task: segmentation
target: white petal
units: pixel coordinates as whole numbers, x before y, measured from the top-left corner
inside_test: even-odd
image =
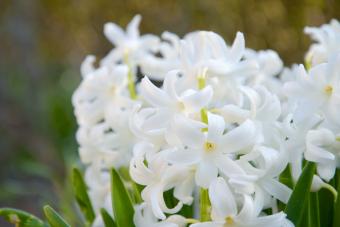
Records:
[[[135,39],[139,37],[139,28],[138,28],[141,21],[141,16],[139,15],[135,15],[134,17],[127,26],[127,33],[130,38],[134,38]]]
[[[324,148],[321,146],[328,146],[332,144],[335,140],[335,136],[334,135],[330,130],[326,129],[319,129],[317,130],[311,130],[307,133],[306,138],[306,146],[305,158],[310,161],[326,164],[335,160],[335,156]]]
[[[164,91],[173,99],[178,100],[179,98],[177,94],[176,88],[177,76],[178,71],[170,71],[165,77],[163,84]]]
[[[208,188],[211,182],[216,178],[217,178],[218,172],[218,170],[216,166],[211,162],[207,160],[203,160],[198,164],[196,172],[195,177],[196,184],[204,188]]]
[[[162,197],[163,197],[163,193],[161,185],[153,185],[149,187],[151,188],[146,187],[143,191],[142,194],[143,199],[149,199],[151,204],[150,204],[154,215],[159,219],[163,220],[167,218],[166,217],[161,208],[159,204],[159,198]]]
[[[229,53],[229,57],[231,61],[236,63],[237,62],[241,60],[241,59],[244,54],[245,46],[245,40],[242,32],[237,32],[237,34],[232,46]]]
[[[190,227],[223,227],[224,225],[224,223],[216,222],[201,222],[203,223],[199,223],[191,224]]]
[[[241,210],[237,216],[237,219],[242,220],[250,220],[253,216],[254,218],[254,202],[251,197],[252,196],[247,195],[243,195],[243,205]]]
[[[222,177],[218,177],[213,181],[209,187],[209,196],[212,206],[213,212],[219,217],[235,216],[237,213],[237,205],[235,199],[235,198],[229,187],[225,181]]]
[[[183,149],[177,150],[178,149],[174,150],[174,149],[166,153],[166,158],[170,163],[177,164],[191,165],[199,162],[201,158],[199,152],[200,151],[188,149],[186,150],[181,150]]]
[[[232,176],[238,175],[245,174],[244,170],[234,161],[226,155],[219,155],[214,161],[216,165],[222,173],[229,177],[234,177]]]
[[[184,94],[181,95],[181,99],[185,106],[185,107],[194,112],[198,112],[199,111],[203,108],[207,106],[211,99],[213,95],[213,91],[211,87],[212,86],[208,86],[203,89],[199,91],[195,92],[192,92],[192,93],[188,95]]]
[[[184,146],[188,146],[191,148],[203,148],[204,136],[200,129],[205,127],[205,124],[200,123],[184,117],[182,116],[176,116],[174,120],[174,128],[179,139],[180,139]]]
[[[96,60],[95,56],[91,55],[88,55],[82,63],[81,66],[81,71],[80,69],[83,78],[84,78],[88,75],[87,74],[91,73],[95,71],[94,64],[94,63]]]
[[[111,23],[106,23],[104,26],[104,33],[108,40],[112,43],[116,45],[117,45],[125,39],[125,34],[121,27],[120,27],[114,23],[113,23],[109,22]]]
[[[261,184],[266,191],[275,198],[286,204],[287,204],[288,201],[292,192],[292,190],[288,187],[285,185],[274,179],[266,179],[262,181],[261,180]]]
[[[243,109],[235,105],[230,104],[228,105],[227,105],[218,110],[218,114],[219,112],[224,118],[226,122],[231,123],[239,123],[239,124],[243,122],[248,118],[250,117],[250,111]]]
[[[229,153],[236,152],[251,145],[251,144],[255,142],[256,135],[256,131],[255,126],[253,122],[249,120],[246,120],[246,121],[223,136],[222,141],[223,150]]]
[[[334,177],[335,172],[336,168],[336,164],[335,161],[325,164],[319,163],[317,166],[317,172],[321,178],[327,181],[328,181]]]
[[[195,185],[194,179],[194,175],[190,176],[189,176],[177,186],[175,187],[174,192],[174,196],[185,204],[189,204],[188,205],[192,204],[194,198],[192,196]]]
[[[161,89],[157,87],[146,77],[144,77],[141,82],[140,88],[141,90],[141,94],[148,103],[155,107],[166,107],[171,105],[171,100],[169,96]]]
[[[225,128],[225,124],[224,120],[221,116],[208,112],[208,133],[207,140],[211,142],[218,143],[219,143],[220,138],[221,138]]]
[[[282,212],[271,215],[270,215],[258,217],[252,221],[252,227],[271,227],[275,226],[280,227],[286,227],[290,226],[292,227],[295,225],[285,225],[285,219],[286,215]]]

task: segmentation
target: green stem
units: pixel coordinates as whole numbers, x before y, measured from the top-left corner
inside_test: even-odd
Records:
[[[130,95],[131,99],[135,100],[136,98],[137,100],[137,96],[135,88],[134,77],[132,70],[130,65],[128,65],[128,88]]]
[[[205,75],[207,71],[207,69],[204,69],[202,74],[198,76],[198,87],[200,90],[204,89],[204,88],[206,85]],[[207,124],[208,124],[208,121],[207,110],[208,109],[205,108],[201,109],[201,121]],[[203,128],[202,131],[205,132],[209,129],[206,128]]]
[[[130,65],[128,58],[129,60],[128,54],[127,52],[124,56],[124,62],[128,67],[128,88],[130,96],[130,98],[134,100],[137,99],[137,96],[135,88],[135,84],[134,77],[131,64]]]
[[[211,206],[209,198],[208,189],[201,188],[200,191],[200,221],[202,222],[209,221],[210,219],[210,208]]]

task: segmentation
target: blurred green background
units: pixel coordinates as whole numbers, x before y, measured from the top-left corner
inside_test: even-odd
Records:
[[[340,0],[323,1],[319,0],[284,0],[280,1],[266,0],[223,1],[201,0],[165,0],[161,1],[139,0],[0,0],[0,152],[0,207],[9,206],[24,209],[40,216],[42,205],[48,203],[56,207],[72,219],[74,215],[74,206],[68,183],[68,175],[70,167],[77,162],[77,147],[74,136],[76,125],[70,100],[73,91],[80,82],[79,65],[87,54],[94,54],[101,58],[110,50],[111,45],[102,34],[102,29],[105,22],[112,21],[124,26],[135,14],[140,13],[143,17],[141,32],[159,34],[166,30],[175,32],[181,36],[188,32],[199,29],[216,31],[228,41],[232,41],[237,30],[244,32],[247,46],[256,49],[273,49],[279,52],[287,66],[294,62],[303,62],[303,56],[311,41],[303,33],[303,26],[308,25],[318,26],[334,18],[340,18]],[[0,227],[6,225],[0,219]]]

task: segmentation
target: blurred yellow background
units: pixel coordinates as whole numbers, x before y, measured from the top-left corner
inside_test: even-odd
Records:
[[[102,58],[112,47],[102,33],[103,23],[110,21],[125,26],[136,13],[142,14],[141,32],[159,34],[167,30],[182,36],[188,32],[196,30],[209,30],[219,33],[230,43],[234,38],[236,31],[242,31],[245,35],[247,47],[258,49],[272,49],[277,51],[287,65],[297,62],[302,63],[305,52],[310,44],[310,39],[303,34],[303,26],[318,26],[334,18],[340,19],[340,0],[257,0],[228,0],[224,1],[202,0],[121,0],[0,0],[0,175],[0,206],[10,206],[27,210],[40,216],[42,204],[49,203],[59,208],[68,216],[68,220],[76,220],[68,183],[68,172],[71,165],[77,161],[77,147],[74,136],[76,125],[70,100],[73,91],[80,82],[79,65],[87,54],[93,54]],[[0,226],[5,226],[0,219]]]

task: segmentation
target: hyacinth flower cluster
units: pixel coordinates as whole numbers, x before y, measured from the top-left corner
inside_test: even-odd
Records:
[[[318,210],[325,201],[317,196],[321,189],[331,197],[330,203],[324,206],[332,207],[334,214],[329,217],[334,226],[339,223],[340,207],[337,202],[337,188],[340,183],[340,173],[336,173],[340,163],[340,23],[335,20],[320,27],[306,27],[305,31],[314,41],[306,55],[305,63],[286,67],[276,52],[272,50],[256,51],[245,47],[244,35],[238,31],[233,42],[227,44],[219,34],[208,31],[194,31],[181,38],[174,33],[164,32],[160,37],[149,34],[141,35],[138,29],[142,17],[136,15],[124,30],[113,22],[104,25],[104,34],[114,47],[103,59],[98,60],[93,56],[87,56],[81,66],[82,81],[72,97],[75,113],[79,126],[77,133],[80,160],[86,166],[84,177],[87,191],[83,192],[93,214],[89,218],[88,225],[96,227],[108,226],[167,227],[277,227],[300,226],[332,226],[323,223]]]

